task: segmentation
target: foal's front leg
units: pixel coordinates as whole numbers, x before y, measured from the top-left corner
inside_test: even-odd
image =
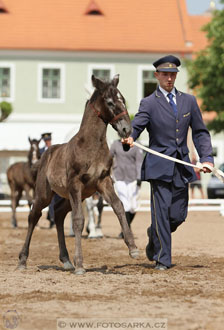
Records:
[[[83,267],[83,260],[81,242],[81,237],[84,226],[84,216],[82,207],[81,192],[81,188],[79,191],[76,187],[76,189],[71,189],[69,193],[69,199],[71,204],[72,210],[72,221],[73,229],[75,236],[75,256],[74,258],[75,272],[77,275],[81,275],[85,273],[85,269]]]
[[[119,221],[124,235],[124,240],[129,249],[129,253],[132,258],[136,258],[139,256],[139,252],[135,244],[134,239],[132,232],[129,227],[127,221],[125,214],[125,211],[122,203],[115,192],[111,177],[107,177],[99,184],[98,188],[99,190],[102,194],[105,200],[110,204],[118,218]]]

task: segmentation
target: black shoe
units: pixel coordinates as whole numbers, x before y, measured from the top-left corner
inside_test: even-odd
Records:
[[[152,234],[151,225],[147,230],[148,238],[149,236],[149,241],[146,247],[146,254],[147,258],[151,261],[153,261],[154,250],[153,245]]]
[[[52,229],[55,225],[56,224],[52,221],[50,221],[49,228],[50,229]]]
[[[168,268],[168,267],[159,262],[156,262],[155,270],[156,269],[157,270],[161,270],[161,271],[169,269]]]

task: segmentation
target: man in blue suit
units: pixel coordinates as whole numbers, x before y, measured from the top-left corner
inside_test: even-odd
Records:
[[[153,73],[158,81],[158,86],[155,92],[149,96],[141,100],[139,110],[132,122],[133,131],[130,137],[121,141],[133,147],[133,142],[138,138],[144,129],[147,129],[149,136],[149,147],[154,150],[166,155],[174,157],[187,162],[191,162],[188,155],[189,151],[187,145],[187,135],[189,127],[191,127],[193,141],[196,148],[202,164],[208,164],[213,167],[212,147],[210,135],[203,122],[200,110],[194,96],[178,91],[174,86],[175,81],[180,64],[180,60],[176,56],[168,55],[152,63],[157,70]],[[149,260],[156,261],[156,269],[161,270],[165,270],[171,267],[171,233],[175,231],[180,224],[184,222],[187,216],[188,202],[188,183],[197,179],[193,168],[176,163],[170,161],[152,154],[147,153],[142,164],[141,179],[150,182],[151,188],[151,225],[147,231],[149,238],[149,242],[146,248],[146,254]],[[202,172],[210,172],[205,166]]]

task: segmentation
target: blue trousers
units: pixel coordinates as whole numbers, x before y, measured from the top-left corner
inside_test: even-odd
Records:
[[[171,267],[171,233],[175,231],[180,224],[184,222],[187,216],[188,204],[188,184],[183,182],[179,187],[175,186],[175,182],[168,183],[163,181],[157,180],[150,180],[151,188],[151,219],[152,223],[151,225],[152,235],[154,250],[154,255],[153,259],[167,266],[167,267]]]
[[[63,199],[63,198],[56,194],[55,194],[52,199],[50,204],[49,205],[49,209],[48,211],[47,218],[49,221],[54,222],[54,206],[59,200]]]

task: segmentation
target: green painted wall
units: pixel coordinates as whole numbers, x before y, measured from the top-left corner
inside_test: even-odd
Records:
[[[12,55],[8,57],[0,56],[0,61],[4,61],[9,63],[13,63],[15,67],[15,98],[13,103],[14,109],[14,113],[29,113],[67,114],[82,114],[88,95],[85,90],[88,80],[88,65],[94,63],[105,65],[113,65],[115,73],[120,73],[120,78],[119,89],[126,99],[130,113],[134,113],[138,110],[139,102],[137,93],[138,89],[138,69],[139,65],[147,65],[151,64],[153,60],[134,58],[113,58],[112,54],[110,58],[86,57],[77,56],[71,57],[56,56],[54,52],[54,56],[49,55],[40,57],[32,55],[32,56],[25,55],[21,56]],[[42,103],[38,102],[38,97],[37,93],[38,87],[38,65],[42,63],[60,63],[65,65],[65,103]],[[177,88],[183,91],[187,91],[187,76],[186,69],[182,68],[178,76],[176,83]]]

